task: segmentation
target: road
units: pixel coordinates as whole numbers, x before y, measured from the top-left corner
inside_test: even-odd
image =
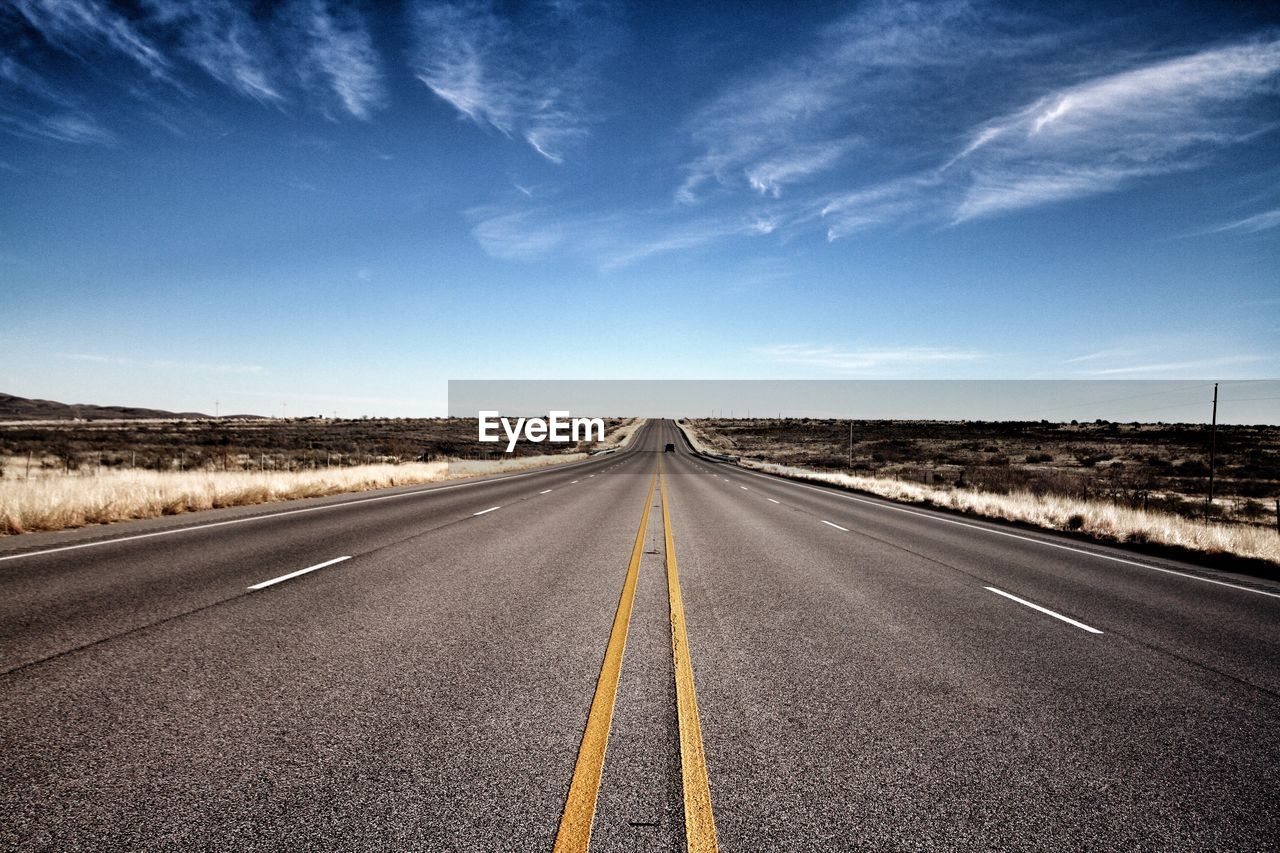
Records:
[[[1273,849],[1280,830],[1280,585],[762,475],[693,456],[671,421],[645,425],[626,452],[525,474],[23,537],[0,542],[0,846],[18,850],[568,850],[1101,849]]]

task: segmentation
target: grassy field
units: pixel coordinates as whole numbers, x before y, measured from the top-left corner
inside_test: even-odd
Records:
[[[1228,554],[1280,563],[1280,534],[1276,530],[1275,496],[1280,493],[1280,427],[1218,427],[1218,467],[1212,513],[1206,519],[1208,433],[1200,426],[1151,424],[1004,424],[944,422],[853,422],[852,458],[849,421],[799,420],[695,420],[687,422],[700,449],[740,457],[740,464],[799,479],[833,484],[910,503],[926,504],[1055,529],[1076,531],[1106,541],[1156,544],[1207,554]]]
[[[1209,429],[1203,425],[1095,422],[1087,423],[989,423],[977,422],[700,419],[691,421],[708,450],[819,471],[833,471],[933,485],[951,485],[994,494],[1022,491],[1034,494],[1106,500],[1112,503],[1191,517],[1204,516],[1208,481]],[[1218,427],[1214,517],[1231,521],[1274,525],[1275,498],[1280,495],[1280,426],[1229,426]]]
[[[610,420],[604,444],[520,444],[511,456],[476,442],[475,420],[439,419],[426,421],[163,422],[26,424],[0,426],[7,464],[0,480],[0,534],[35,532],[203,510],[446,480],[560,464],[586,458],[587,451],[617,447],[627,442],[641,421]],[[28,452],[33,462],[29,476],[26,466]],[[562,448],[560,453],[535,452]]]
[[[482,444],[477,441],[477,421],[463,418],[408,419],[340,419],[318,418],[280,419],[225,419],[177,420],[0,422],[0,479],[21,479],[78,472],[135,469],[161,471],[295,471],[363,465],[452,460],[494,460],[506,458],[505,444]],[[535,444],[519,442],[513,456],[585,452],[596,449],[593,443]],[[607,438],[631,422],[625,419],[606,420]]]

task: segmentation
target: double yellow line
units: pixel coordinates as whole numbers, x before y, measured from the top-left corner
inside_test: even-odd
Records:
[[[679,732],[687,850],[691,853],[713,853],[718,848],[707,769],[686,628],[684,611],[667,496],[661,461],[659,456],[662,512],[665,535],[666,564]]]
[[[587,853],[589,845],[631,614],[655,485],[660,484],[675,679],[687,850],[691,853],[714,853],[718,846],[689,649],[661,455],[650,483],[644,508],[588,718],[554,848],[557,853]]]

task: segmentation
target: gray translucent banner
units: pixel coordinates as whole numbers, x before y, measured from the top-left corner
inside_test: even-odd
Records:
[[[449,380],[448,415],[475,418],[481,412],[497,412],[504,416],[536,416],[559,410],[578,416],[640,417],[712,417],[759,418],[794,417],[874,419],[1021,421],[1107,420],[1125,422],[1206,423],[1210,420],[1215,382],[1201,380]],[[1218,383],[1218,422],[1239,424],[1280,424],[1280,380],[1225,380]]]

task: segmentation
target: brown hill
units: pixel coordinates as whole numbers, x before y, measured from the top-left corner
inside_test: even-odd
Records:
[[[72,420],[159,419],[205,419],[211,417],[206,414],[191,412],[177,413],[161,410],[119,406],[103,406],[84,404],[67,404],[49,400],[31,399],[0,393],[0,420]]]

